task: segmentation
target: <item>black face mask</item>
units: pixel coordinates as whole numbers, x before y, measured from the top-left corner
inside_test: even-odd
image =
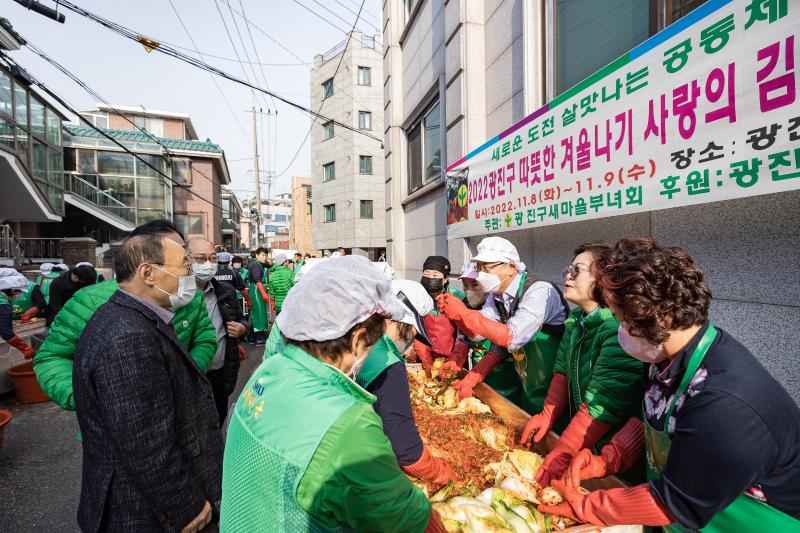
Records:
[[[421,284],[429,294],[437,294],[443,291],[445,286],[444,279],[440,278],[434,278],[423,276],[420,282]]]

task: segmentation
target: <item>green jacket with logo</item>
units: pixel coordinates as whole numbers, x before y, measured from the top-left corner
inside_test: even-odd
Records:
[[[34,357],[33,364],[38,381],[46,394],[64,409],[74,410],[72,379],[72,371],[74,355],[78,341],[86,325],[98,309],[107,302],[119,287],[116,281],[110,280],[80,289],[64,306],[55,318],[49,330],[47,338]],[[190,303],[176,310],[172,322],[178,339],[186,346],[192,357],[203,372],[207,371],[217,350],[217,344],[215,328],[209,317],[202,293],[198,291]]]
[[[233,409],[225,448],[220,526],[220,532],[257,531],[303,531],[314,532],[347,531],[424,532],[429,519],[431,507],[423,492],[412,484],[399,467],[380,420],[372,406],[376,398],[337,370],[293,345],[284,345],[279,352],[263,362],[252,375]]]
[[[269,295],[275,299],[275,308],[276,314],[280,312],[284,300],[289,290],[294,285],[294,271],[283,265],[277,267],[273,266],[269,271]]]
[[[581,403],[585,403],[591,416],[598,421],[614,425],[622,425],[632,416],[639,416],[642,396],[641,381],[643,377],[643,363],[627,354],[619,345],[617,337],[619,322],[608,308],[599,308],[587,316],[579,306],[571,311],[565,323],[565,330],[558,349],[553,373],[561,373],[568,377],[570,396],[570,418],[579,410]]]

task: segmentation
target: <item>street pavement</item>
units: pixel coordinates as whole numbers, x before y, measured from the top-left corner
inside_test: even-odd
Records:
[[[0,452],[0,530],[11,533],[68,532],[79,532],[76,518],[81,484],[81,444],[75,438],[79,430],[75,413],[60,409],[54,402],[27,405],[19,403],[13,395],[0,401],[0,408],[12,410],[14,418],[6,427],[4,444]],[[264,347],[246,343],[247,358],[242,364],[236,389],[230,398],[231,404],[236,400],[248,378],[261,361]]]

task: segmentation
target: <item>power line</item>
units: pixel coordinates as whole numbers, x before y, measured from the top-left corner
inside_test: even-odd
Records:
[[[323,9],[338,19],[348,25],[348,21],[343,18],[333,11],[317,0],[310,0],[313,2],[318,5]],[[356,12],[352,14],[356,15]],[[356,29],[356,26],[354,26],[354,29]]]
[[[95,131],[146,166],[171,183],[187,191],[201,200],[215,207],[222,209],[222,206],[211,201],[198,194],[189,188],[186,188],[136,153],[131,150],[106,132],[96,126],[90,121],[80,114],[80,112],[28,71],[26,70],[31,79],[31,82],[40,88],[63,107],[75,115],[88,126]],[[5,61],[7,65],[19,68],[25,70],[5,53],[0,50],[0,57]]]
[[[242,0],[239,0],[239,4],[242,11],[242,15],[245,16],[245,24],[254,53],[259,65],[259,69],[262,75],[263,80],[267,89],[271,90],[268,83],[266,75],[263,68],[260,63],[260,58],[258,54],[258,49],[256,45],[246,17],[243,5]],[[224,0],[231,12],[231,16],[235,23],[235,18],[233,14],[233,10],[228,0]],[[275,104],[274,98],[270,97],[274,108],[275,108],[277,114],[277,107]],[[237,30],[238,32],[238,25]]]
[[[357,15],[357,13],[350,8],[339,0],[334,0],[334,1],[347,11],[353,15]],[[380,33],[380,29],[365,19],[362,18],[363,21],[378,32]]]
[[[212,65],[167,46],[154,42],[141,34],[121,25],[100,16],[66,0],[58,0],[60,5],[79,15],[94,21],[99,24],[122,36],[147,47],[180,60],[184,62],[245,86],[272,96],[276,99],[294,108],[305,112],[315,117],[331,121],[335,124],[348,130],[353,131],[378,142],[383,145],[382,139],[320,114],[307,107],[290,100],[276,93],[267,90],[235,76]]]
[[[217,1],[218,0],[214,0],[214,4],[217,10],[224,27],[225,31],[233,49],[235,55],[239,61],[240,66],[243,74],[248,82],[250,82],[250,78],[248,76],[247,71],[240,57],[237,49],[224,17]],[[255,93],[251,87],[250,91],[253,98],[254,106],[257,99]],[[252,65],[250,65],[250,66],[252,70]],[[257,78],[255,82],[258,82]]]
[[[363,9],[362,15],[367,15],[375,20],[380,24],[382,24],[382,19],[366,9]],[[350,3],[354,5],[355,7],[359,7],[359,2],[356,0],[350,0]]]
[[[210,76],[217,90],[231,113],[232,118],[234,119],[240,130],[249,143],[250,141],[244,128],[237,116],[225,93],[222,90],[213,74],[209,73]],[[203,55],[199,50],[191,34],[171,0],[168,0],[171,6],[180,23],[199,56],[203,59]]]
[[[347,32],[326,18],[310,8],[303,4],[298,0],[294,0],[295,4],[296,3],[314,15],[330,25],[335,28],[339,31],[343,33],[347,33]]]
[[[316,123],[317,118],[328,118],[319,114],[325,102],[325,97],[321,102],[317,113],[315,113],[311,124],[302,142],[295,153],[290,162],[282,171],[275,176],[276,179],[286,173],[297,158],[298,155],[306,143]],[[360,14],[366,0],[362,0],[360,8],[353,25],[353,30],[348,33],[348,37],[343,51],[333,75],[330,82],[333,84],[348,48],[351,40],[354,29],[360,17]],[[345,128],[354,131],[360,131],[348,126],[344,125]],[[342,124],[332,119],[327,119],[337,125]],[[381,141],[381,146],[383,149],[383,144]],[[374,138],[371,134],[368,136]]]

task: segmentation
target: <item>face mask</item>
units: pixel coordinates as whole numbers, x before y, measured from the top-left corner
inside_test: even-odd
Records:
[[[482,305],[485,301],[486,297],[486,293],[482,290],[465,290],[467,301],[470,307],[476,308]]]
[[[201,282],[208,282],[216,273],[218,268],[216,264],[207,261],[207,262],[200,264],[195,262],[192,266],[192,270],[196,279]]]
[[[233,265],[233,269],[236,270],[240,270],[242,266],[240,263],[234,263]]]
[[[401,337],[400,339],[394,340],[395,345],[401,355],[406,353],[412,344],[414,340],[414,335],[407,337]]]
[[[175,309],[182,307],[191,302],[194,297],[196,289],[195,275],[177,276],[170,272],[155,265],[152,266],[174,277],[179,279],[177,292],[174,294],[169,293],[156,285],[155,288],[168,295],[171,307]]]
[[[667,355],[662,344],[655,344],[642,337],[633,336],[620,324],[618,331],[618,341],[623,350],[633,357],[644,362],[653,364],[664,360]]]
[[[440,278],[434,278],[423,276],[420,281],[421,284],[429,294],[436,294],[443,291],[444,287],[444,279]]]
[[[490,293],[496,290],[501,284],[500,278],[496,275],[483,272],[479,272],[477,280],[478,282],[483,288],[485,292]]]

